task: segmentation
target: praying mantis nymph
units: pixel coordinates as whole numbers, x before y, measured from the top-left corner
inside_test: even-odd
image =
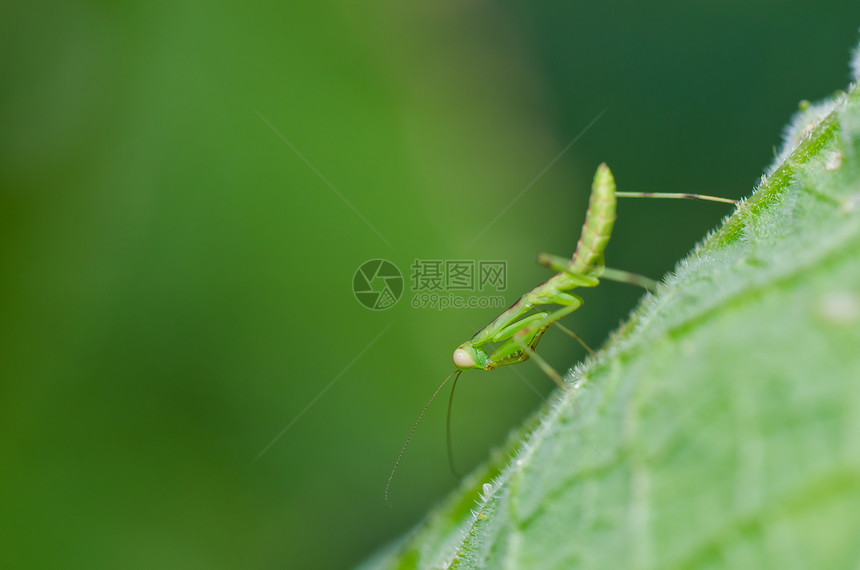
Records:
[[[385,489],[385,499],[387,503],[391,481],[419,423],[433,400],[453,376],[455,385],[462,371],[471,369],[492,370],[501,366],[516,364],[532,358],[545,373],[564,391],[565,387],[561,375],[534,351],[543,334],[554,324],[578,341],[591,353],[591,349],[573,332],[558,323],[560,319],[578,309],[583,303],[583,299],[569,291],[581,287],[596,287],[603,278],[639,285],[653,290],[658,284],[649,278],[604,267],[604,251],[609,241],[616,217],[616,197],[643,197],[696,199],[736,204],[734,200],[696,194],[685,194],[616,192],[615,179],[605,162],[598,167],[594,179],[586,217],[576,249],[571,259],[543,254],[538,257],[538,262],[558,272],[554,276],[523,295],[514,304],[454,351],[453,360],[456,369],[439,386],[425,406],[412,428],[394,466]],[[532,309],[553,305],[561,307],[553,310],[542,310],[527,315]],[[488,355],[487,345],[501,343]]]

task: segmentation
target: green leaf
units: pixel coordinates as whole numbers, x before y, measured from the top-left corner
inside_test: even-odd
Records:
[[[656,294],[645,297],[626,325],[614,334],[597,356],[571,371],[571,389],[558,394],[485,465],[463,482],[462,487],[408,536],[363,565],[367,568],[449,567],[454,568],[856,568],[860,559],[860,280],[860,91],[854,87],[825,104],[805,108],[787,131],[786,147],[753,195],[668,275]]]

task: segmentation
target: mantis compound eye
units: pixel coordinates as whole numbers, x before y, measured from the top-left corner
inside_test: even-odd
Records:
[[[461,347],[455,350],[453,354],[453,361],[456,367],[461,370],[471,369],[477,366],[472,354],[468,351]]]

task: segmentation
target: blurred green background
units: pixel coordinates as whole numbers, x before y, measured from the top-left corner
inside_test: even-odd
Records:
[[[692,191],[737,197],[748,193],[772,158],[784,125],[802,99],[824,97],[847,83],[849,50],[857,42],[860,6],[857,2],[564,3],[546,2],[320,3],[179,2],[10,2],[0,9],[0,376],[0,566],[7,568],[327,568],[353,565],[412,526],[456,484],[445,459],[445,400],[432,405],[392,485],[393,509],[383,503],[385,481],[415,417],[451,368],[450,352],[498,313],[498,309],[415,310],[410,289],[395,307],[375,313],[360,306],[351,292],[353,273],[367,259],[388,258],[408,276],[414,259],[507,260],[507,303],[548,276],[533,260],[537,252],[571,253],[582,222],[592,172],[607,160],[623,190]],[[454,447],[461,468],[474,467],[553,387],[535,366],[518,368],[538,394],[511,370],[466,374],[460,383],[454,409]],[[623,201],[607,264],[657,277],[663,274],[728,211],[713,204]],[[586,305],[566,323],[596,346],[630,309],[641,292],[609,283],[585,294]],[[564,369],[583,355],[564,335],[548,334],[540,348],[551,363]],[[605,109],[599,120],[535,182],[560,151]],[[286,433],[255,459],[288,424]]]

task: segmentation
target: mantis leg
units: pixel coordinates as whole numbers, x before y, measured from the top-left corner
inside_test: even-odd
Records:
[[[532,315],[509,325],[492,338],[493,341],[505,341],[489,358],[493,368],[504,365],[512,364],[524,361],[534,355],[534,348],[547,328],[560,319],[579,308],[583,302],[581,298],[575,295],[557,292],[549,302],[565,306],[551,313],[543,312]]]
[[[528,359],[529,355],[523,352],[518,343],[511,339],[517,332],[526,331],[520,340],[533,348],[540,339],[545,331],[546,327],[533,327],[532,323],[542,323],[549,313],[541,312],[522,319],[510,325],[501,331],[492,341],[506,341],[489,356],[490,369],[500,366],[518,363]]]
[[[546,315],[542,320],[538,320],[534,322],[526,328],[522,328],[513,335],[512,342],[515,343],[523,354],[522,360],[532,357],[540,368],[563,390],[565,389],[564,382],[560,374],[551,367],[544,359],[534,352],[534,343],[530,344],[524,341],[536,330],[544,331],[551,325],[565,316],[578,308],[581,301],[579,299],[579,304],[567,306]],[[564,295],[572,297],[574,296],[573,295]]]
[[[574,332],[568,328],[562,325],[557,321],[553,324],[556,326],[575,340],[591,355],[593,356],[595,353],[581,337]]]
[[[543,372],[551,378],[561,390],[566,390],[562,376],[547,362],[530,347],[523,342],[519,335],[515,335],[514,339],[519,345],[524,353],[529,357],[533,358]]]
[[[616,192],[614,196],[625,198],[652,198],[675,199],[691,199],[716,202],[738,205],[738,201],[725,198],[706,195],[686,193],[672,193],[650,192]]]
[[[565,273],[571,276],[579,278],[597,280],[598,277],[615,281],[639,286],[650,291],[655,291],[659,283],[645,276],[625,271],[604,267],[595,268],[593,274],[585,276],[570,271],[569,266],[570,261],[565,258],[543,253],[538,258],[539,263],[558,272]]]
[[[564,316],[577,309],[583,304],[583,300],[577,295],[557,291],[553,295],[542,297],[538,300],[534,301],[535,304],[553,304],[562,305],[563,307],[551,313],[545,311],[540,313],[534,314],[510,324],[498,331],[490,340],[494,342],[498,342],[509,339],[516,333],[525,329],[534,329],[533,323],[540,323],[544,328],[547,327]]]

